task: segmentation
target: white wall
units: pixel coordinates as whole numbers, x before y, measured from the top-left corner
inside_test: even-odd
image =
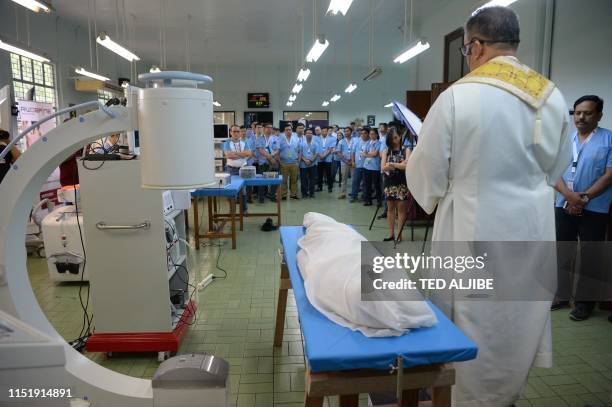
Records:
[[[14,43],[17,39],[17,25],[19,29],[19,39],[21,44],[27,44],[26,12],[29,16],[30,36],[30,45],[33,50],[46,54],[55,63],[58,94],[58,105],[61,109],[71,103],[78,103],[98,99],[95,93],[76,92],[74,82],[74,67],[79,65],[88,68],[90,63],[87,27],[80,27],[70,23],[52,14],[34,13],[9,1],[1,1],[0,6],[0,36],[9,43]],[[130,68],[128,62],[116,56],[104,48],[100,48],[98,53],[99,57],[100,72],[111,78],[124,77],[130,77]],[[0,87],[11,82],[10,60],[8,51],[0,50]],[[112,27],[98,27],[100,31]]]
[[[595,94],[604,99],[604,116],[599,125],[612,130],[612,0],[585,0],[581,1],[567,0],[558,0],[557,5],[554,31],[551,73],[551,78],[563,92],[570,107],[577,98],[586,94]]]
[[[580,96],[591,93],[599,95],[606,103],[602,126],[612,129],[612,53],[610,49],[612,38],[612,0],[556,0],[550,69],[551,77],[565,96],[569,106]],[[483,0],[454,1],[436,12],[420,30],[420,35],[426,38],[432,45],[430,50],[418,57],[418,70],[417,87],[422,90],[430,89],[431,83],[443,81],[443,72],[444,36],[462,25],[477,6],[483,4]],[[511,6],[519,16],[521,27],[521,42],[518,54],[519,59],[540,72],[547,71],[543,56],[545,52],[545,38],[546,0],[519,0]]]

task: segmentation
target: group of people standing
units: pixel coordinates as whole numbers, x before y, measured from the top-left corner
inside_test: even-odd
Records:
[[[301,199],[315,198],[315,192],[321,192],[325,186],[331,194],[338,174],[339,194],[337,199],[350,199],[351,203],[361,201],[366,206],[372,206],[375,199],[380,207],[384,205],[386,214],[388,208],[394,216],[387,217],[392,235],[386,240],[393,240],[395,219],[401,224],[405,221],[407,200],[409,195],[404,174],[406,161],[414,144],[414,137],[407,130],[403,123],[397,121],[389,124],[381,122],[378,127],[357,127],[354,123],[342,129],[337,126],[308,127],[301,123],[294,126],[288,124],[282,129],[282,133],[271,124],[254,123],[250,129],[235,125],[230,128],[230,136],[223,148],[227,162],[226,171],[236,176],[243,165],[254,165],[258,174],[268,171],[278,171],[284,178],[281,188],[281,199],[299,199],[297,183],[299,178]],[[251,202],[255,193],[262,204],[267,196],[271,200],[275,200],[275,190],[260,187],[256,190],[247,191],[247,202]]]

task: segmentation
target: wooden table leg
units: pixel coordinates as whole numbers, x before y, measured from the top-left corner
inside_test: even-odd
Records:
[[[239,217],[240,227],[240,231],[243,231],[243,227],[244,207],[244,194],[241,193],[241,191],[239,191],[239,213],[240,219]]]
[[[280,185],[278,189],[277,187],[277,195],[276,199],[278,218],[278,222],[277,226],[280,227],[281,225],[281,190]]]
[[[233,198],[229,198],[230,206],[230,215],[231,227],[232,245],[232,249],[236,249],[236,230],[235,217],[236,213],[235,212],[235,208],[236,200]]]
[[[208,213],[208,231],[211,232],[213,231],[214,215],[215,214],[214,209],[213,202],[214,198],[208,197],[207,201]]]
[[[433,387],[432,404],[433,407],[451,407],[451,386],[447,386],[443,387]]]
[[[343,395],[339,396],[339,406],[342,407],[358,407],[359,403],[359,394],[354,394],[350,395]]]
[[[195,240],[196,250],[200,250],[200,244],[199,223],[199,213],[198,209],[199,199],[198,197],[192,199],[194,218],[194,236]]]
[[[401,407],[418,407],[419,401],[419,389],[413,389],[409,390],[406,390],[402,391],[402,400],[401,405],[398,406]]]
[[[323,407],[324,399],[324,397],[312,397],[307,394],[306,393],[304,406],[307,407]]]
[[[279,295],[277,304],[276,315],[274,339],[274,346],[278,347],[282,345],[287,301],[288,293],[288,289],[291,288],[291,283],[287,266],[283,259],[281,262],[281,271],[279,289]]]

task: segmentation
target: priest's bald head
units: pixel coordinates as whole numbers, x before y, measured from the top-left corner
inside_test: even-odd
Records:
[[[495,6],[482,8],[473,13],[466,23],[464,31],[464,45],[462,48],[463,55],[467,57],[467,60],[470,70],[474,70],[488,61],[498,56],[507,55],[515,56],[520,40],[520,29],[518,17],[514,11],[506,7]]]

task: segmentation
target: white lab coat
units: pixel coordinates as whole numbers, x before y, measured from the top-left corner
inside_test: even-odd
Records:
[[[560,177],[570,158],[570,144],[566,133],[568,110],[563,96],[556,88],[540,110],[541,129],[534,138],[536,110],[506,90],[480,83],[456,84],[441,94],[429,112],[419,135],[419,142],[408,161],[406,169],[407,184],[417,202],[430,214],[437,206],[432,239],[436,241],[555,241],[555,228],[552,186]],[[484,301],[455,301],[440,305],[460,329],[477,343],[479,349],[477,360],[455,364],[457,375],[453,391],[454,407],[508,407],[519,398],[531,366],[551,367],[552,359],[549,301],[498,302]]]

